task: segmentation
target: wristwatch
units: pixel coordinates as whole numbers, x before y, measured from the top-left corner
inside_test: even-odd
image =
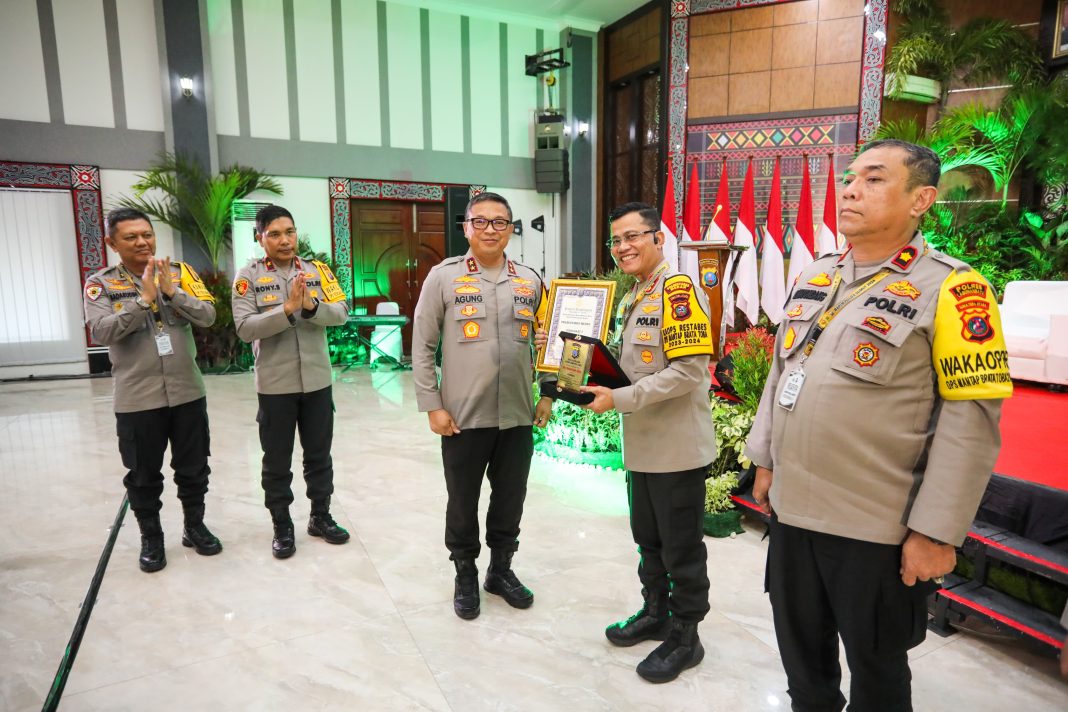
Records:
[[[141,308],[146,310],[151,308],[151,304],[143,299],[142,295],[138,295],[135,300],[135,303]]]

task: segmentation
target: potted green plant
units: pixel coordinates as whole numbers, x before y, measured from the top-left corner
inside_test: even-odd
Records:
[[[726,472],[726,473],[706,479],[705,486],[705,510],[703,520],[703,530],[706,535],[718,538],[722,538],[745,532],[741,525],[741,512],[735,509],[731,495],[738,482],[736,472]]]

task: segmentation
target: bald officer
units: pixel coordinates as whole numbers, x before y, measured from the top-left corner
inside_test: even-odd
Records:
[[[474,619],[480,612],[476,559],[480,553],[478,503],[483,476],[490,478],[491,494],[486,523],[486,542],[492,553],[484,585],[486,591],[499,595],[511,606],[525,609],[533,603],[533,593],[518,580],[511,566],[518,539],[533,445],[532,424],[545,428],[551,413],[551,399],[542,397],[534,408],[532,393],[532,346],[539,317],[544,308],[544,289],[539,273],[506,257],[505,250],[513,230],[511,209],[504,197],[487,191],[470,199],[463,228],[471,248],[465,256],[446,259],[431,271],[422,288],[415,313],[413,337],[413,363],[418,409],[428,414],[430,429],[440,437],[448,497],[445,542],[455,566],[454,611],[462,619]],[[440,383],[435,368],[435,354],[440,342],[442,358]]]
[[[662,255],[664,239],[658,210],[644,203],[627,203],[611,211],[609,248],[618,267],[638,280],[618,306],[614,336],[620,363],[633,385],[614,389],[597,386],[584,387],[596,397],[588,407],[599,414],[613,408],[621,413],[624,464],[627,470],[632,534],[640,552],[638,572],[645,604],[634,616],[606,628],[607,639],[617,646],[630,646],[649,639],[664,641],[637,666],[637,674],[653,683],[673,681],[682,671],[699,664],[705,654],[696,629],[709,610],[706,553],[702,530],[706,475],[717,453],[709,397],[709,361],[713,346],[706,295],[687,276],[672,269]]]
[[[118,255],[120,263],[91,275],[84,287],[85,318],[94,341],[108,346],[114,384],[114,405],[121,458],[128,471],[123,481],[141,533],[140,569],[148,573],[167,566],[160,518],[164,455],[169,441],[174,479],[184,512],[183,544],[206,556],[220,553],[222,545],[203,523],[205,495],[208,489],[209,432],[204,382],[195,360],[196,352],[191,326],[209,327],[215,320],[214,300],[192,267],[167,259],[155,260],[156,238],[148,216],[137,210],[122,208],[111,211],[106,217],[106,243]]]
[[[293,500],[291,466],[295,432],[299,434],[303,451],[303,473],[312,509],[306,532],[331,544],[344,544],[351,535],[336,523],[330,513],[330,500],[334,489],[331,450],[333,427],[332,374],[324,328],[342,324],[349,318],[346,297],[329,267],[321,262],[301,260],[297,253],[298,236],[291,213],[279,205],[261,207],[256,216],[256,234],[266,256],[252,260],[239,271],[232,290],[233,317],[239,338],[254,345],[259,434],[263,452],[261,479],[267,509],[271,514],[274,530],[271,555],[281,560],[295,554],[295,529],[288,509]]]
[[[927,615],[926,598],[956,563],[955,547],[963,542],[991,473],[1000,445],[998,424],[1002,400],[1013,392],[995,294],[987,282],[966,264],[933,250],[916,227],[936,199],[941,163],[930,149],[892,139],[867,143],[848,170],[840,204],[839,228],[851,245],[845,254],[822,257],[804,270],[792,290],[777,336],[773,363],[745,453],[758,465],[754,497],[773,517],[768,558],[768,585],[779,646],[794,710],[841,710],[847,702],[840,689],[839,636],[851,670],[850,710],[912,710],[908,650],[925,639]]]

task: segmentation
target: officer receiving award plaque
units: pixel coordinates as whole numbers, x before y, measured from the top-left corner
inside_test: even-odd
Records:
[[[611,281],[556,279],[551,282],[548,300],[546,329],[548,333],[547,345],[539,351],[536,366],[538,371],[557,372],[561,365],[565,342],[560,337],[561,332],[568,332],[604,341],[608,333],[616,283]]]
[[[588,382],[611,388],[615,388],[630,385],[630,381],[605,344],[598,338],[562,331],[558,335],[563,345],[557,371],[557,380],[544,382],[541,387],[542,394],[552,398],[559,398],[578,405],[586,405],[594,399],[594,394],[581,392],[581,387]]]

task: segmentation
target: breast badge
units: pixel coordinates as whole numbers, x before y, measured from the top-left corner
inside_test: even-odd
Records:
[[[257,283],[266,284],[271,283],[275,281],[275,277],[273,276],[268,275],[257,278]]]
[[[470,317],[477,313],[478,308],[470,304],[465,306],[460,309],[460,314],[465,317]]]
[[[821,287],[830,285],[832,281],[828,274],[824,272],[820,273],[808,281],[807,284]]]
[[[467,275],[464,275],[453,280],[454,283],[476,283],[480,282],[480,279],[476,277],[472,277]]]
[[[907,297],[913,301],[921,295],[921,292],[916,288],[908,280],[900,280],[887,285],[883,290],[896,296]]]
[[[525,317],[533,318],[534,314],[529,308],[523,308],[517,312],[517,315]]]
[[[464,323],[463,328],[463,332],[466,339],[475,339],[479,337],[480,333],[480,325],[474,321],[469,321]]]
[[[853,352],[853,360],[858,366],[865,367],[872,367],[879,359],[879,349],[873,344],[869,342],[864,342],[857,345]]]
[[[471,286],[462,286],[455,289],[454,292],[457,294],[478,294],[482,291],[479,288]]]
[[[802,304],[798,304],[794,307],[785,313],[786,317],[795,318],[802,316],[804,310]]]
[[[649,331],[643,330],[637,333],[637,338],[641,341],[647,341],[651,340],[652,336]]]
[[[516,295],[527,297],[531,297],[535,294],[534,290],[528,287],[517,287],[513,290]]]
[[[271,303],[278,300],[278,296],[274,294],[267,294],[262,297],[262,301],[265,303]]]
[[[529,328],[529,324],[524,323],[520,325],[520,336],[524,338],[528,337],[530,329]]]
[[[647,305],[642,307],[642,311],[647,314],[655,312],[660,309],[660,305]]]
[[[796,332],[793,326],[789,327],[784,336],[783,347],[788,350],[792,348],[795,342],[796,338]]]
[[[881,317],[875,316],[865,317],[861,325],[884,335],[888,334],[893,326],[889,322]]]
[[[514,277],[510,279],[513,283],[528,286],[534,283],[532,280],[518,277]]]
[[[643,350],[640,355],[642,361],[647,364],[653,362],[653,355],[652,351],[648,350]]]

